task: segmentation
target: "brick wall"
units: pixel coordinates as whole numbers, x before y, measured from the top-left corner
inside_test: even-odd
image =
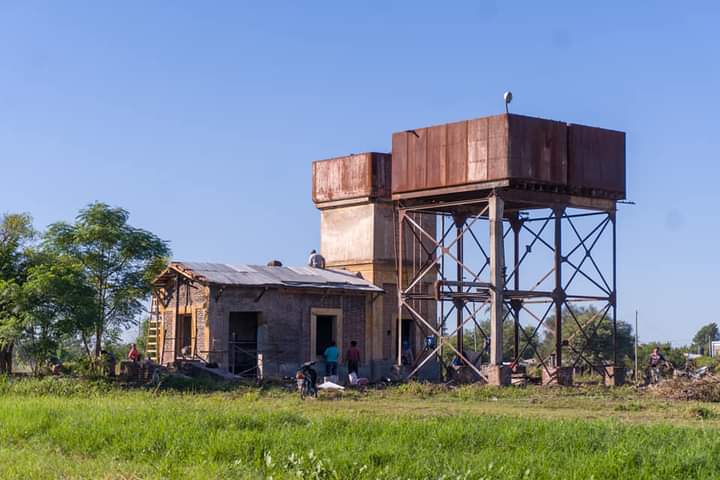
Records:
[[[349,346],[351,340],[358,341],[362,349],[368,340],[365,313],[366,295],[344,295],[331,292],[286,289],[280,290],[269,290],[262,294],[262,290],[257,288],[225,287],[217,299],[219,288],[213,285],[210,290],[208,313],[208,323],[210,330],[210,350],[218,351],[211,359],[227,367],[227,355],[220,352],[227,350],[230,312],[259,312],[258,325],[258,349],[264,357],[266,375],[288,374],[290,369],[313,357],[310,352],[311,310],[315,308],[331,308],[343,310],[343,347]]]
[[[178,295],[180,314],[193,314],[195,319],[195,329],[192,333],[195,337],[194,344],[196,352],[201,358],[206,355],[200,352],[207,351],[206,315],[208,302],[208,288],[196,282],[193,286],[181,284]],[[175,288],[170,290],[166,308],[161,306],[161,316],[164,339],[157,348],[164,350],[161,354],[161,363],[168,363],[174,361],[175,345],[176,307]]]

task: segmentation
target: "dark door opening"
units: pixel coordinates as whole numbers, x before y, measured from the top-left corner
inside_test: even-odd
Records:
[[[192,315],[186,314],[184,315],[178,315],[176,321],[176,357],[183,357],[188,355],[191,353],[192,345]]]
[[[415,339],[415,322],[411,319],[403,319],[401,323],[401,336],[402,354],[401,356],[402,364],[407,365],[411,365],[414,363],[416,350]]]
[[[231,312],[229,319],[229,370],[236,375],[251,376],[256,376],[257,358],[257,342],[258,320],[258,312]]]
[[[335,326],[336,317],[329,315],[316,315],[316,355],[323,355],[327,347],[331,346],[331,342],[335,340],[336,331]]]

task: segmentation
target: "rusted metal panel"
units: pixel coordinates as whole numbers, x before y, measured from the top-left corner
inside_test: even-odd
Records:
[[[352,156],[320,161],[313,163],[313,201],[318,202],[327,201],[364,196],[369,194],[371,188],[369,180],[371,173],[371,158],[369,154],[361,154]]]
[[[468,182],[476,182],[488,180],[488,119],[486,118],[479,119],[468,121],[467,127],[468,137],[467,141],[468,149],[468,157],[467,178]]]
[[[441,187],[445,185],[445,179],[447,175],[447,129],[446,125],[441,125],[433,128],[424,129],[427,133],[427,157],[428,179],[428,185],[432,188]]]
[[[453,186],[466,192],[468,185],[482,187],[482,183],[495,184],[499,181],[519,182],[523,184],[537,184],[569,194],[621,198],[625,190],[625,133],[589,127],[570,125],[556,121],[511,114],[500,115],[400,132],[393,135],[393,160],[392,193],[399,194],[429,190],[441,191],[445,194],[452,193]]]
[[[389,198],[391,194],[391,180],[392,170],[391,172],[392,163],[390,154],[384,154],[374,153],[372,156],[372,173],[371,177],[372,193],[372,197]]]
[[[585,189],[598,189],[625,194],[626,188],[625,165],[625,133],[623,132],[579,125],[570,123],[568,139],[568,167],[569,183]]]
[[[467,163],[468,159],[467,152],[467,121],[447,124],[447,161],[448,167],[444,185],[458,185],[467,183]]]
[[[392,152],[396,155],[398,160],[392,162],[392,191],[412,191],[408,183],[408,175],[405,173],[408,172],[407,153],[407,132],[400,132],[392,134]]]
[[[509,177],[519,179],[563,185],[567,184],[567,132],[565,123],[524,116],[508,115],[508,137],[510,142],[508,155]]]
[[[504,179],[508,177],[508,162],[507,162],[509,134],[509,127],[507,119],[505,115],[488,117],[488,180]]]
[[[388,196],[390,189],[390,173],[391,155],[372,152],[313,162],[313,202],[318,203],[366,197]]]
[[[416,187],[422,185],[427,185],[427,166],[426,155],[427,137],[425,129],[417,129],[414,134],[407,135],[408,155],[408,166],[413,165],[412,169],[408,171],[411,184]]]

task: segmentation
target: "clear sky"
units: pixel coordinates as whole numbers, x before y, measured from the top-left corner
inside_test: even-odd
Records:
[[[70,220],[87,203],[98,200],[129,209],[132,222],[168,239],[177,259],[253,263],[279,258],[286,264],[301,264],[319,241],[319,217],[310,200],[310,161],[367,150],[390,151],[390,132],[501,112],[503,90],[514,91],[513,112],[627,131],[628,197],[638,205],[622,207],[619,216],[620,314],[629,321],[640,308],[640,340],[666,339],[685,344],[701,324],[720,320],[717,308],[720,218],[716,203],[720,197],[720,93],[720,12],[716,3],[644,2],[182,2],[0,1],[0,212],[30,211],[39,228],[58,220]]]

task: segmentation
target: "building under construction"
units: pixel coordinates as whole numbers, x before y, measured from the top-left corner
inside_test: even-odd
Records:
[[[155,306],[160,327],[157,337],[159,363],[170,364],[178,360],[200,361],[218,366],[240,376],[279,377],[293,375],[299,364],[320,356],[333,340],[341,349],[353,340],[365,344],[366,319],[365,304],[372,304],[383,290],[349,272],[309,267],[285,267],[276,262],[267,266],[185,262],[173,262],[155,281]],[[372,374],[366,368],[362,373]]]
[[[392,135],[392,153],[364,153],[313,162],[312,198],[321,215],[321,252],[328,264],[325,274],[352,278],[352,288],[317,285],[303,285],[304,301],[287,301],[296,292],[288,285],[233,285],[211,280],[210,272],[192,264],[176,264],[157,280],[154,298],[158,357],[164,364],[176,358],[189,341],[193,354],[231,369],[260,367],[267,374],[278,374],[318,356],[318,326],[311,320],[314,309],[347,304],[354,314],[343,311],[342,334],[333,326],[329,338],[360,341],[367,375],[375,378],[392,373],[407,377],[445,374],[502,385],[509,384],[512,372],[521,372],[523,364],[532,363],[542,370],[543,383],[571,383],[573,370],[582,363],[603,374],[609,384],[623,383],[623,359],[614,354],[599,355],[596,335],[600,327],[611,328],[614,353],[617,315],[616,256],[616,206],[625,196],[625,136],[622,132],[511,114],[500,115],[398,132]],[[244,365],[234,365],[230,347],[244,327],[232,326],[249,318],[262,308],[283,310],[282,319],[264,314],[248,322],[267,327],[247,330],[242,339],[253,345]],[[198,339],[185,341],[185,321],[187,298],[197,312],[187,335]],[[540,353],[541,336],[552,332],[552,353]],[[227,307],[229,288],[247,300]],[[580,319],[576,312],[584,305],[592,305],[592,317]],[[199,326],[209,314],[217,317],[212,326],[200,333]],[[573,323],[572,338],[565,338],[566,322]],[[288,330],[299,348],[289,348]],[[465,335],[473,334],[472,349]]]

